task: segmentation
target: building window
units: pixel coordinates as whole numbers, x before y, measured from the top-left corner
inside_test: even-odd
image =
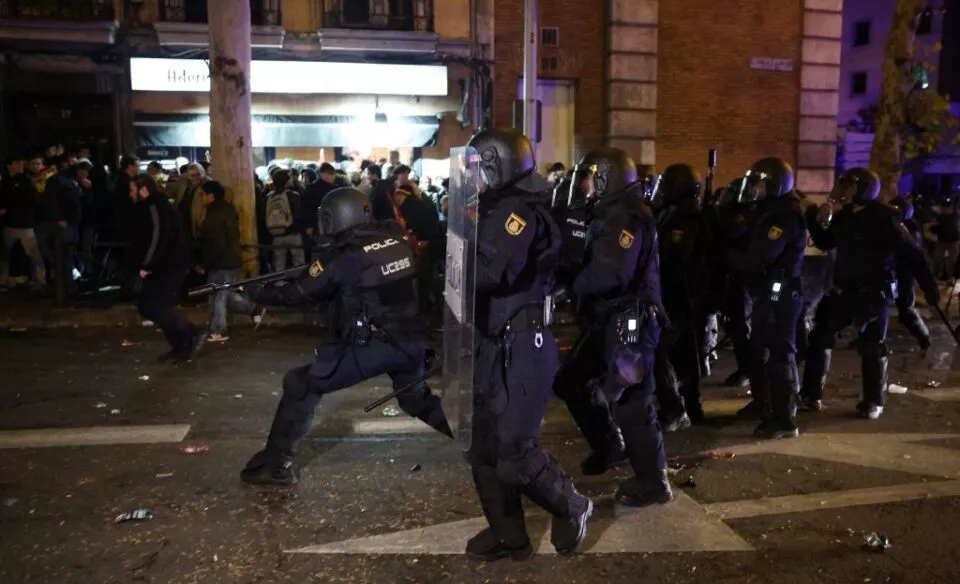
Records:
[[[541,30],[540,41],[542,46],[559,46],[559,29],[556,27],[542,27]]]
[[[542,57],[541,60],[540,69],[541,73],[546,72],[555,72],[558,67],[558,61],[556,57]]]
[[[931,33],[932,29],[933,10],[927,6],[920,14],[917,21],[916,35],[926,35]]]
[[[871,21],[859,21],[854,23],[853,46],[856,47],[870,45]]]
[[[851,96],[858,96],[865,95],[867,91],[867,81],[868,77],[866,72],[854,72],[851,77]]]

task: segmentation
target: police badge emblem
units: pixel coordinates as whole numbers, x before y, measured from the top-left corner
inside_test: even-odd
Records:
[[[517,236],[521,234],[528,223],[515,213],[511,213],[505,223],[505,228],[508,233],[513,236]]]
[[[783,230],[773,225],[769,230],[767,235],[769,240],[774,241],[780,238],[783,234]]]
[[[626,230],[622,230],[619,239],[619,245],[624,249],[629,249],[633,244],[635,238],[633,234]]]
[[[316,260],[313,264],[311,264],[308,270],[309,275],[314,278],[319,276],[324,272],[324,268],[320,260]]]

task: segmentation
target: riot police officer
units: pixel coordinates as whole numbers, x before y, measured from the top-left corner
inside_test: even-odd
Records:
[[[573,283],[573,291],[583,311],[590,315],[589,326],[584,328],[554,385],[555,393],[564,401],[593,451],[581,466],[585,474],[599,474],[627,459],[637,476],[619,486],[616,501],[629,507],[670,502],[672,495],[666,475],[666,463],[660,426],[651,399],[654,392],[654,359],[664,315],[660,297],[659,249],[655,222],[651,210],[644,202],[645,184],[641,181],[634,161],[622,150],[602,148],[589,153],[579,165],[588,171],[596,201],[591,210],[584,267]]]
[[[888,301],[896,295],[896,261],[899,254],[920,283],[928,302],[937,306],[939,292],[921,251],[910,238],[892,208],[878,201],[881,183],[876,173],[863,168],[855,168],[845,172],[838,180],[827,202],[817,210],[813,208],[807,210],[808,225],[815,245],[822,250],[836,249],[834,287],[821,301],[816,311],[814,328],[809,337],[809,347],[801,394],[801,408],[816,411],[821,408],[822,391],[829,369],[837,332],[852,322],[858,331],[858,349],[862,362],[862,398],[856,409],[861,417],[875,420],[882,414],[887,383],[887,351],[885,342],[888,328]],[[840,207],[834,216],[831,211]]]
[[[704,418],[700,400],[701,367],[703,363],[701,335],[706,326],[706,293],[708,289],[710,267],[708,263],[712,239],[709,227],[702,212],[699,199],[703,182],[693,167],[687,164],[675,164],[666,168],[660,177],[652,197],[654,209],[660,209],[659,232],[662,298],[670,323],[661,340],[661,348],[666,351],[669,360],[663,364],[664,368],[674,367],[677,372],[685,413],[694,424],[702,423]],[[661,396],[661,411],[675,404],[664,404]],[[684,425],[682,415],[679,424]],[[658,387],[663,385],[658,378]]]
[[[910,266],[909,257],[900,252],[897,256],[896,272],[897,280],[897,294],[895,302],[898,310],[898,320],[918,342],[922,350],[926,351],[931,346],[929,330],[915,307],[916,295],[915,289],[916,279]],[[897,210],[899,219],[918,248],[922,246],[922,238],[919,226],[914,219],[914,205],[910,199],[900,196],[893,199],[890,204]]]
[[[465,548],[469,557],[486,561],[504,558],[525,559],[534,553],[525,527],[521,493],[553,515],[551,538],[558,553],[570,554],[582,543],[593,507],[591,500],[579,493],[560,465],[535,440],[543,419],[559,357],[557,344],[549,329],[549,309],[544,300],[553,287],[561,241],[559,229],[541,202],[551,185],[538,174],[530,140],[515,130],[485,130],[474,137],[469,145],[478,151],[481,180],[477,233],[475,324],[477,340],[471,446],[467,452],[478,495],[489,526],[471,539]]]
[[[404,239],[404,233],[396,223],[371,223],[370,199],[356,188],[342,188],[331,191],[321,203],[318,212],[320,233],[331,240],[330,252],[305,268],[303,275],[294,281],[263,287],[248,287],[247,293],[260,304],[297,305],[329,301],[329,322],[336,340],[318,345],[313,363],[289,371],[283,378],[283,391],[265,448],[248,462],[241,476],[248,483],[290,485],[297,483],[298,476],[293,464],[297,443],[309,431],[315,408],[323,395],[349,387],[367,379],[386,374],[391,377],[395,388],[415,384],[397,398],[401,409],[448,436],[452,435],[439,400],[421,380],[425,369],[427,328],[425,318],[419,314],[415,285],[416,268],[413,251]]]
[[[743,273],[753,299],[751,318],[751,361],[749,374],[753,401],[748,407],[760,415],[762,420],[754,435],[765,438],[784,438],[798,436],[795,417],[799,378],[796,360],[796,327],[803,307],[801,278],[806,236],[806,228],[799,197],[793,191],[795,180],[791,166],[780,158],[766,158],[756,162],[744,177],[740,194],[741,202],[757,203],[759,214],[749,247],[745,254],[730,251],[728,257],[731,265]]]

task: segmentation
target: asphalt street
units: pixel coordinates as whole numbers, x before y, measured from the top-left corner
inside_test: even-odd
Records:
[[[837,350],[824,412],[801,417],[802,438],[761,444],[751,438],[752,424],[734,421],[732,413],[746,402],[745,391],[718,387],[731,368],[732,356],[723,354],[704,390],[711,424],[667,437],[677,498],[671,505],[636,512],[616,507],[611,499],[621,472],[585,479],[576,468],[587,449],[561,403],[554,401],[543,426],[542,444],[572,472],[577,485],[598,505],[582,554],[559,558],[548,543],[548,518],[528,504],[531,538],[544,544],[530,562],[472,563],[461,554],[466,541],[483,523],[460,444],[443,438],[408,417],[362,412],[362,405],[390,390],[387,378],[378,379],[325,398],[299,458],[302,483],[291,489],[247,487],[238,478],[243,463],[261,446],[277,402],[284,372],[311,359],[317,332],[304,329],[235,329],[230,343],[206,347],[197,361],[178,370],[155,362],[164,349],[161,334],[148,328],[0,332],[0,583],[262,583],[285,582],[360,583],[826,583],[954,583],[960,580],[960,377],[955,370],[956,345],[940,328],[926,358],[899,332],[891,341],[891,381],[908,388],[905,395],[892,395],[883,418],[873,423],[852,417],[861,379],[855,350]],[[144,506],[154,513],[150,521],[115,523],[116,515]],[[864,539],[876,531],[892,543],[886,551],[869,550]],[[208,446],[206,453],[181,454],[187,444]],[[559,335],[569,345],[571,330]]]

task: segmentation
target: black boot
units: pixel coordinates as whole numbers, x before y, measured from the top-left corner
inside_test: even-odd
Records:
[[[723,385],[727,387],[733,387],[744,388],[750,386],[750,381],[747,375],[739,370],[732,372],[724,381]]]
[[[527,535],[520,493],[517,488],[503,484],[497,475],[495,467],[484,462],[468,451],[464,454],[472,467],[472,475],[483,512],[489,526],[469,540],[466,549],[466,555],[471,559],[482,561],[492,561],[509,558],[516,560],[525,560],[532,556],[534,552]]]
[[[760,423],[754,431],[754,436],[764,439],[778,439],[791,438],[799,436],[799,431],[795,423],[791,420],[770,418]]]
[[[615,496],[616,503],[630,507],[643,507],[652,505],[669,503],[673,498],[666,470],[662,470],[656,476],[645,479],[634,477],[621,482]]]
[[[593,511],[593,502],[587,499],[585,509],[580,513],[564,518],[554,516],[551,525],[551,541],[559,555],[569,555],[575,552],[585,539],[587,531],[587,522]]]
[[[422,421],[432,428],[452,439],[454,437],[443,409],[441,399],[430,391],[428,386],[424,383],[419,387],[411,389],[397,397],[398,404],[404,412]]]
[[[736,415],[737,418],[743,420],[762,420],[770,416],[770,408],[769,403],[753,399],[744,407],[739,410]]]
[[[594,451],[589,454],[580,464],[582,473],[587,476],[595,476],[604,474],[609,470],[622,465],[628,461],[626,454],[623,438],[620,431],[616,431],[613,436],[609,439],[610,448],[605,452],[601,453]]]
[[[291,458],[279,455],[274,455],[266,450],[262,450],[253,456],[242,471],[241,476],[242,480],[248,484],[265,485],[292,486],[298,482],[298,474]]]
[[[468,542],[466,548],[466,554],[469,559],[479,561],[495,561],[508,558],[518,561],[528,560],[535,553],[529,540],[517,547],[512,547],[495,536],[492,529],[488,527],[471,538]]]

